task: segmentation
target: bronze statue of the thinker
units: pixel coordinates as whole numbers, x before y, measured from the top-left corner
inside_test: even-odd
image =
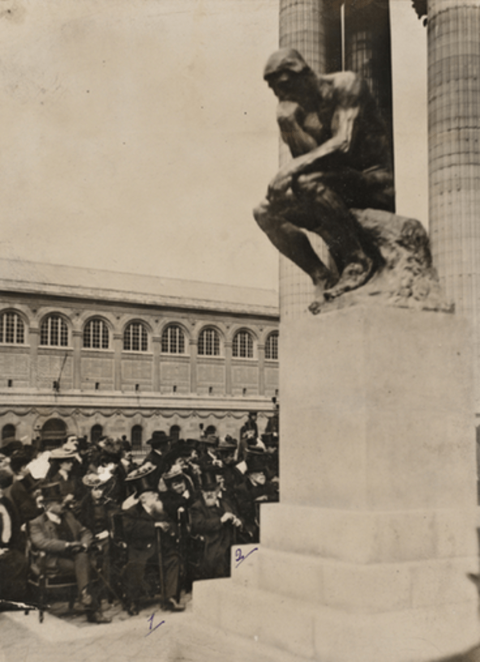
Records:
[[[379,258],[375,247],[368,239],[351,209],[370,208],[394,212],[393,176],[386,128],[366,82],[351,71],[317,76],[297,51],[292,49],[281,49],[270,57],[265,67],[264,78],[279,100],[277,119],[283,141],[288,145],[293,159],[280,169],[269,185],[266,199],[253,211],[256,221],[280,252],[296,264],[311,277],[315,288],[314,302],[309,306],[312,313],[318,313],[324,303],[365,284],[377,269]],[[326,243],[335,267],[330,269],[320,259],[302,228],[317,233]]]

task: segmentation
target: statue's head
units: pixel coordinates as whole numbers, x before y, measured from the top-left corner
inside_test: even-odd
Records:
[[[298,86],[299,81],[314,75],[312,70],[305,61],[298,51],[294,49],[284,48],[277,51],[271,55],[266,64],[264,71],[264,78],[275,94],[281,100],[290,98],[292,89]]]

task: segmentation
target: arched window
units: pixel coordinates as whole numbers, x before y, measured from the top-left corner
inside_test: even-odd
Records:
[[[49,446],[57,446],[67,437],[68,431],[66,423],[60,419],[53,418],[46,421],[42,427],[41,434],[42,441],[47,443],[47,446],[43,446],[45,450]]]
[[[141,425],[134,425],[131,430],[131,440],[132,450],[141,450],[142,446],[143,429]]]
[[[42,323],[40,331],[40,345],[47,346],[61,346],[65,347],[68,346],[68,327],[64,320],[59,315],[49,315]]]
[[[24,344],[24,335],[25,337],[24,323],[20,316],[16,313],[12,312],[6,312],[0,315],[0,343],[17,344]]]
[[[3,426],[1,436],[2,440],[9,439],[14,439],[16,435],[16,429],[15,425],[11,424],[7,424]]]
[[[99,440],[103,435],[103,426],[99,424],[95,424],[91,429],[90,434],[91,442],[94,443],[98,442]]]
[[[162,336],[162,352],[166,353],[181,354],[185,353],[185,337],[183,331],[179,325],[169,325],[164,330]]]
[[[236,333],[233,339],[232,348],[232,353],[233,357],[242,358],[253,358],[253,341],[251,333],[246,330],[241,330]]]
[[[140,322],[131,322],[126,328],[124,332],[124,336],[123,349],[127,351],[139,351],[146,352],[148,349],[148,334],[145,326]]]
[[[198,355],[211,356],[218,356],[220,353],[220,345],[219,334],[215,329],[211,328],[207,328],[202,330],[199,336],[198,343]]]
[[[265,347],[265,358],[271,360],[278,360],[278,339],[279,335],[277,331],[275,331],[268,335],[266,340]]]
[[[180,436],[180,430],[181,432],[180,426],[176,425],[172,425],[169,431],[169,435],[174,441],[178,441],[178,440]]]
[[[92,319],[85,325],[83,336],[83,347],[86,348],[109,349],[109,331],[106,322],[100,319]]]

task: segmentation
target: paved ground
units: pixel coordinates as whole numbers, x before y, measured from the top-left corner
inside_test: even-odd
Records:
[[[21,612],[5,612],[0,614],[0,662],[151,662],[178,662],[183,658],[177,652],[177,638],[184,625],[191,617],[190,603],[184,613],[163,612],[159,609],[158,604],[152,603],[135,616],[130,616],[117,605],[109,607],[105,606],[105,613],[112,617],[112,623],[100,625],[88,623],[84,614],[68,614],[66,604],[56,605],[53,611],[57,615],[45,614],[45,621],[40,625],[37,613],[31,611],[28,616]]]

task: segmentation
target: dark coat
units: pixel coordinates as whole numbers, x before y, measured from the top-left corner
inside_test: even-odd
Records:
[[[55,568],[56,564],[59,555],[65,555],[67,552],[67,540],[63,540],[59,536],[57,527],[48,517],[46,513],[44,513],[31,521],[29,525],[29,533],[30,539],[35,550],[43,551],[47,553],[46,562],[47,567]],[[65,511],[62,516],[62,519],[70,531],[72,541],[76,541],[89,546],[93,539],[91,532],[78,521],[71,512]]]
[[[31,520],[39,516],[44,511],[37,504],[35,499],[22,480],[16,480],[10,487],[5,490],[5,494],[13,504],[20,518],[22,524]]]
[[[12,502],[6,496],[0,497],[0,506],[4,506],[0,510],[0,548],[16,549],[24,553],[26,540],[25,536],[21,530],[21,521],[17,510]],[[3,537],[4,529],[5,525],[4,516],[2,512],[4,507],[6,515],[9,519],[11,534],[9,540],[4,542]]]
[[[223,524],[220,519],[225,512],[231,512],[238,516],[232,504],[224,498],[219,498],[219,506],[207,507],[202,496],[193,505],[190,511],[192,533],[200,535],[205,539],[205,546],[200,571],[203,578],[227,577],[230,573],[230,549],[234,541],[234,527],[229,523]]]

